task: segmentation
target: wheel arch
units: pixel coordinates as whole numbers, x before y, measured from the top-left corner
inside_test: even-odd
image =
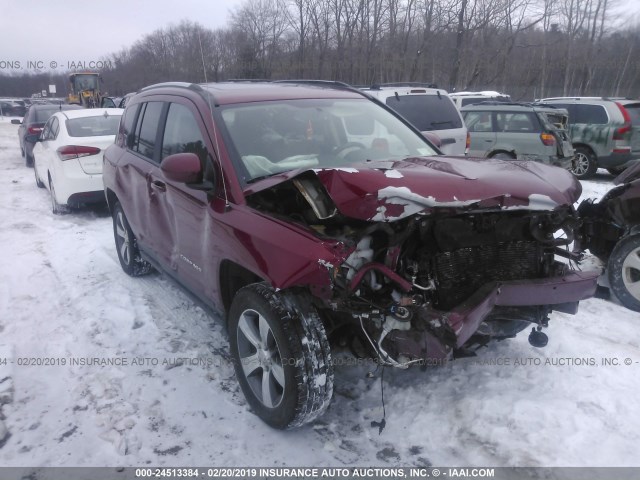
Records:
[[[239,290],[247,285],[264,281],[261,277],[238,264],[230,260],[223,260],[220,265],[218,279],[218,285],[220,285],[220,295],[224,312],[228,313],[234,297]]]
[[[517,157],[515,150],[508,150],[504,148],[500,148],[493,150],[488,154],[487,158],[492,158],[498,154],[505,154],[510,156],[514,159],[518,158]]]
[[[117,201],[118,203],[118,198],[114,191],[106,187],[105,192],[105,196],[108,208],[110,213],[113,214],[114,207],[116,203]]]
[[[592,147],[585,143],[584,143],[577,142],[572,144],[575,150],[579,148],[582,148],[588,150],[595,160],[598,161],[598,156],[594,149]]]

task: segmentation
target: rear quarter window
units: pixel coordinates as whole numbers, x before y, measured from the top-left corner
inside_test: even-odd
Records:
[[[570,123],[581,124],[606,124],[610,122],[604,106],[598,105],[576,104],[578,105],[574,105],[573,112],[574,118],[569,119]]]
[[[400,114],[420,131],[444,130],[462,128],[462,121],[459,113],[452,101],[447,95],[401,95],[386,98],[386,104]]]

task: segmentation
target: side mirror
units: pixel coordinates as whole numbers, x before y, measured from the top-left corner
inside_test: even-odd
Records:
[[[160,169],[168,180],[178,183],[193,184],[202,183],[203,177],[203,172],[200,160],[196,154],[192,153],[177,153],[167,157],[161,162]]]
[[[442,142],[439,136],[436,134],[432,132],[422,132],[423,136],[431,143],[438,148],[442,147]]]
[[[18,119],[12,119],[11,122],[11,124],[18,125],[22,124],[22,121]]]
[[[24,140],[29,143],[33,143],[34,144],[40,141],[40,134],[30,134],[26,135]]]

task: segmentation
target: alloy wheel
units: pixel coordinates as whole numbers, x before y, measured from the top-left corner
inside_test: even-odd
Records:
[[[263,316],[254,310],[247,309],[241,314],[237,329],[237,343],[242,371],[256,398],[267,408],[275,408],[283,401],[285,388],[285,376],[280,352],[272,330],[267,321]]]
[[[640,300],[640,247],[637,247],[630,252],[624,260],[622,267],[622,279],[625,286],[629,293],[638,300]]]
[[[118,248],[120,252],[121,257],[125,264],[129,265],[131,260],[131,254],[130,241],[127,229],[124,222],[123,213],[119,211],[116,218],[116,232],[118,240]]]

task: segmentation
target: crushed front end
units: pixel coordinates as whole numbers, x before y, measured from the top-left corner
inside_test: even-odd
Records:
[[[576,264],[578,257],[568,250],[580,223],[572,206],[574,191],[565,202],[534,194],[522,202],[514,195],[486,195],[480,200],[461,198],[441,200],[416,193],[415,185],[405,182],[394,187],[375,188],[376,173],[323,171],[302,173],[251,195],[250,204],[258,210],[307,226],[322,240],[344,243],[348,252],[340,262],[318,261],[318,267],[326,271],[332,288],[312,297],[317,309],[322,312],[328,332],[358,351],[376,356],[382,364],[402,367],[472,354],[474,349],[494,339],[510,338],[525,328],[533,326],[530,342],[537,347],[546,344],[546,337],[541,331],[553,310],[576,314],[579,301],[595,294],[598,272],[582,272]],[[408,169],[401,171],[380,169],[387,178],[406,178]],[[566,173],[554,168],[551,173]]]

